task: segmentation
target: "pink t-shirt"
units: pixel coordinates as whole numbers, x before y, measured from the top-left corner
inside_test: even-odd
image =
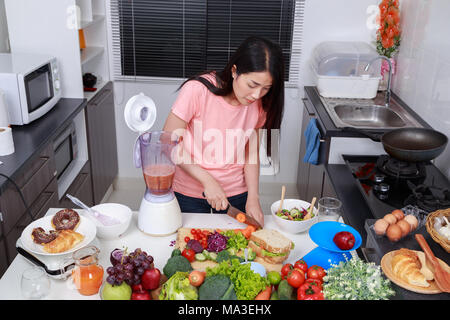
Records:
[[[191,163],[196,163],[209,172],[219,183],[228,197],[248,191],[244,178],[245,146],[252,132],[264,125],[266,117],[266,113],[262,108],[260,99],[247,106],[234,106],[230,104],[221,96],[215,95],[207,89],[205,85],[198,81],[190,80],[180,90],[179,94],[172,108],[172,112],[188,124],[183,135],[183,148]],[[174,191],[193,197],[202,198],[203,187],[199,181],[193,178],[177,165],[173,185]],[[252,148],[257,148],[257,140],[252,138],[249,144]],[[212,76],[208,76],[211,82],[216,83]],[[250,162],[256,163],[253,157]]]

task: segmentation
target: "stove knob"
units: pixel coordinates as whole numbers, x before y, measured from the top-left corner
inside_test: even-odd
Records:
[[[387,193],[389,191],[390,187],[389,185],[385,183],[381,183],[379,186],[379,191],[383,193]]]
[[[374,177],[374,182],[377,183],[382,183],[384,181],[385,177],[385,175],[381,174],[376,174]]]

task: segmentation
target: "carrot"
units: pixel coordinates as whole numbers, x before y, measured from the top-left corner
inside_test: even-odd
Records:
[[[192,286],[199,287],[203,282],[205,278],[206,273],[202,271],[194,270],[189,274],[189,280]]]
[[[241,212],[237,214],[236,217],[236,218],[239,222],[244,223],[246,221],[246,217],[244,213]]]
[[[272,290],[270,285],[269,285],[256,296],[254,300],[270,300],[271,292]]]
[[[247,240],[250,238],[251,234],[250,229],[249,231],[246,227],[246,229],[242,229],[241,232]]]

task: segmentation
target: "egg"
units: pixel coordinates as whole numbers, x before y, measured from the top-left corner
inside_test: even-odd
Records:
[[[406,221],[411,225],[411,231],[415,230],[416,229],[418,225],[418,221],[416,217],[413,215],[406,215],[404,219]]]
[[[404,214],[402,210],[398,209],[394,210],[390,213],[392,214],[396,217],[397,221],[398,221],[404,218]]]
[[[388,229],[389,224],[386,220],[382,219],[378,219],[375,223],[374,226],[374,230],[377,235],[384,235],[386,232],[387,227]]]
[[[409,234],[412,228],[410,224],[406,221],[403,219],[399,221],[395,224],[399,226],[402,232],[402,237],[404,237]]]
[[[396,223],[397,222],[397,218],[392,214],[387,214],[382,218],[391,225]]]
[[[402,231],[400,227],[396,224],[390,224],[386,231],[386,234],[389,240],[395,242],[400,240],[402,236]]]

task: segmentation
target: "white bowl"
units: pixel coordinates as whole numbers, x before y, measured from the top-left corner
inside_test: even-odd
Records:
[[[91,207],[95,210],[102,214],[118,219],[121,223],[109,226],[104,225],[99,221],[95,218],[90,216],[89,217],[95,224],[97,228],[97,237],[108,240],[116,239],[125,232],[128,228],[130,224],[132,216],[132,210],[128,207],[124,205],[116,203],[104,203]]]
[[[300,233],[306,231],[313,225],[318,221],[318,210],[314,207],[313,211],[314,215],[311,219],[300,221],[295,221],[283,219],[277,216],[276,213],[278,211],[281,199],[271,204],[271,212],[275,222],[281,230],[290,233],[295,234]],[[284,199],[282,209],[290,210],[295,207],[299,208],[309,209],[310,203],[302,200],[296,199]]]

